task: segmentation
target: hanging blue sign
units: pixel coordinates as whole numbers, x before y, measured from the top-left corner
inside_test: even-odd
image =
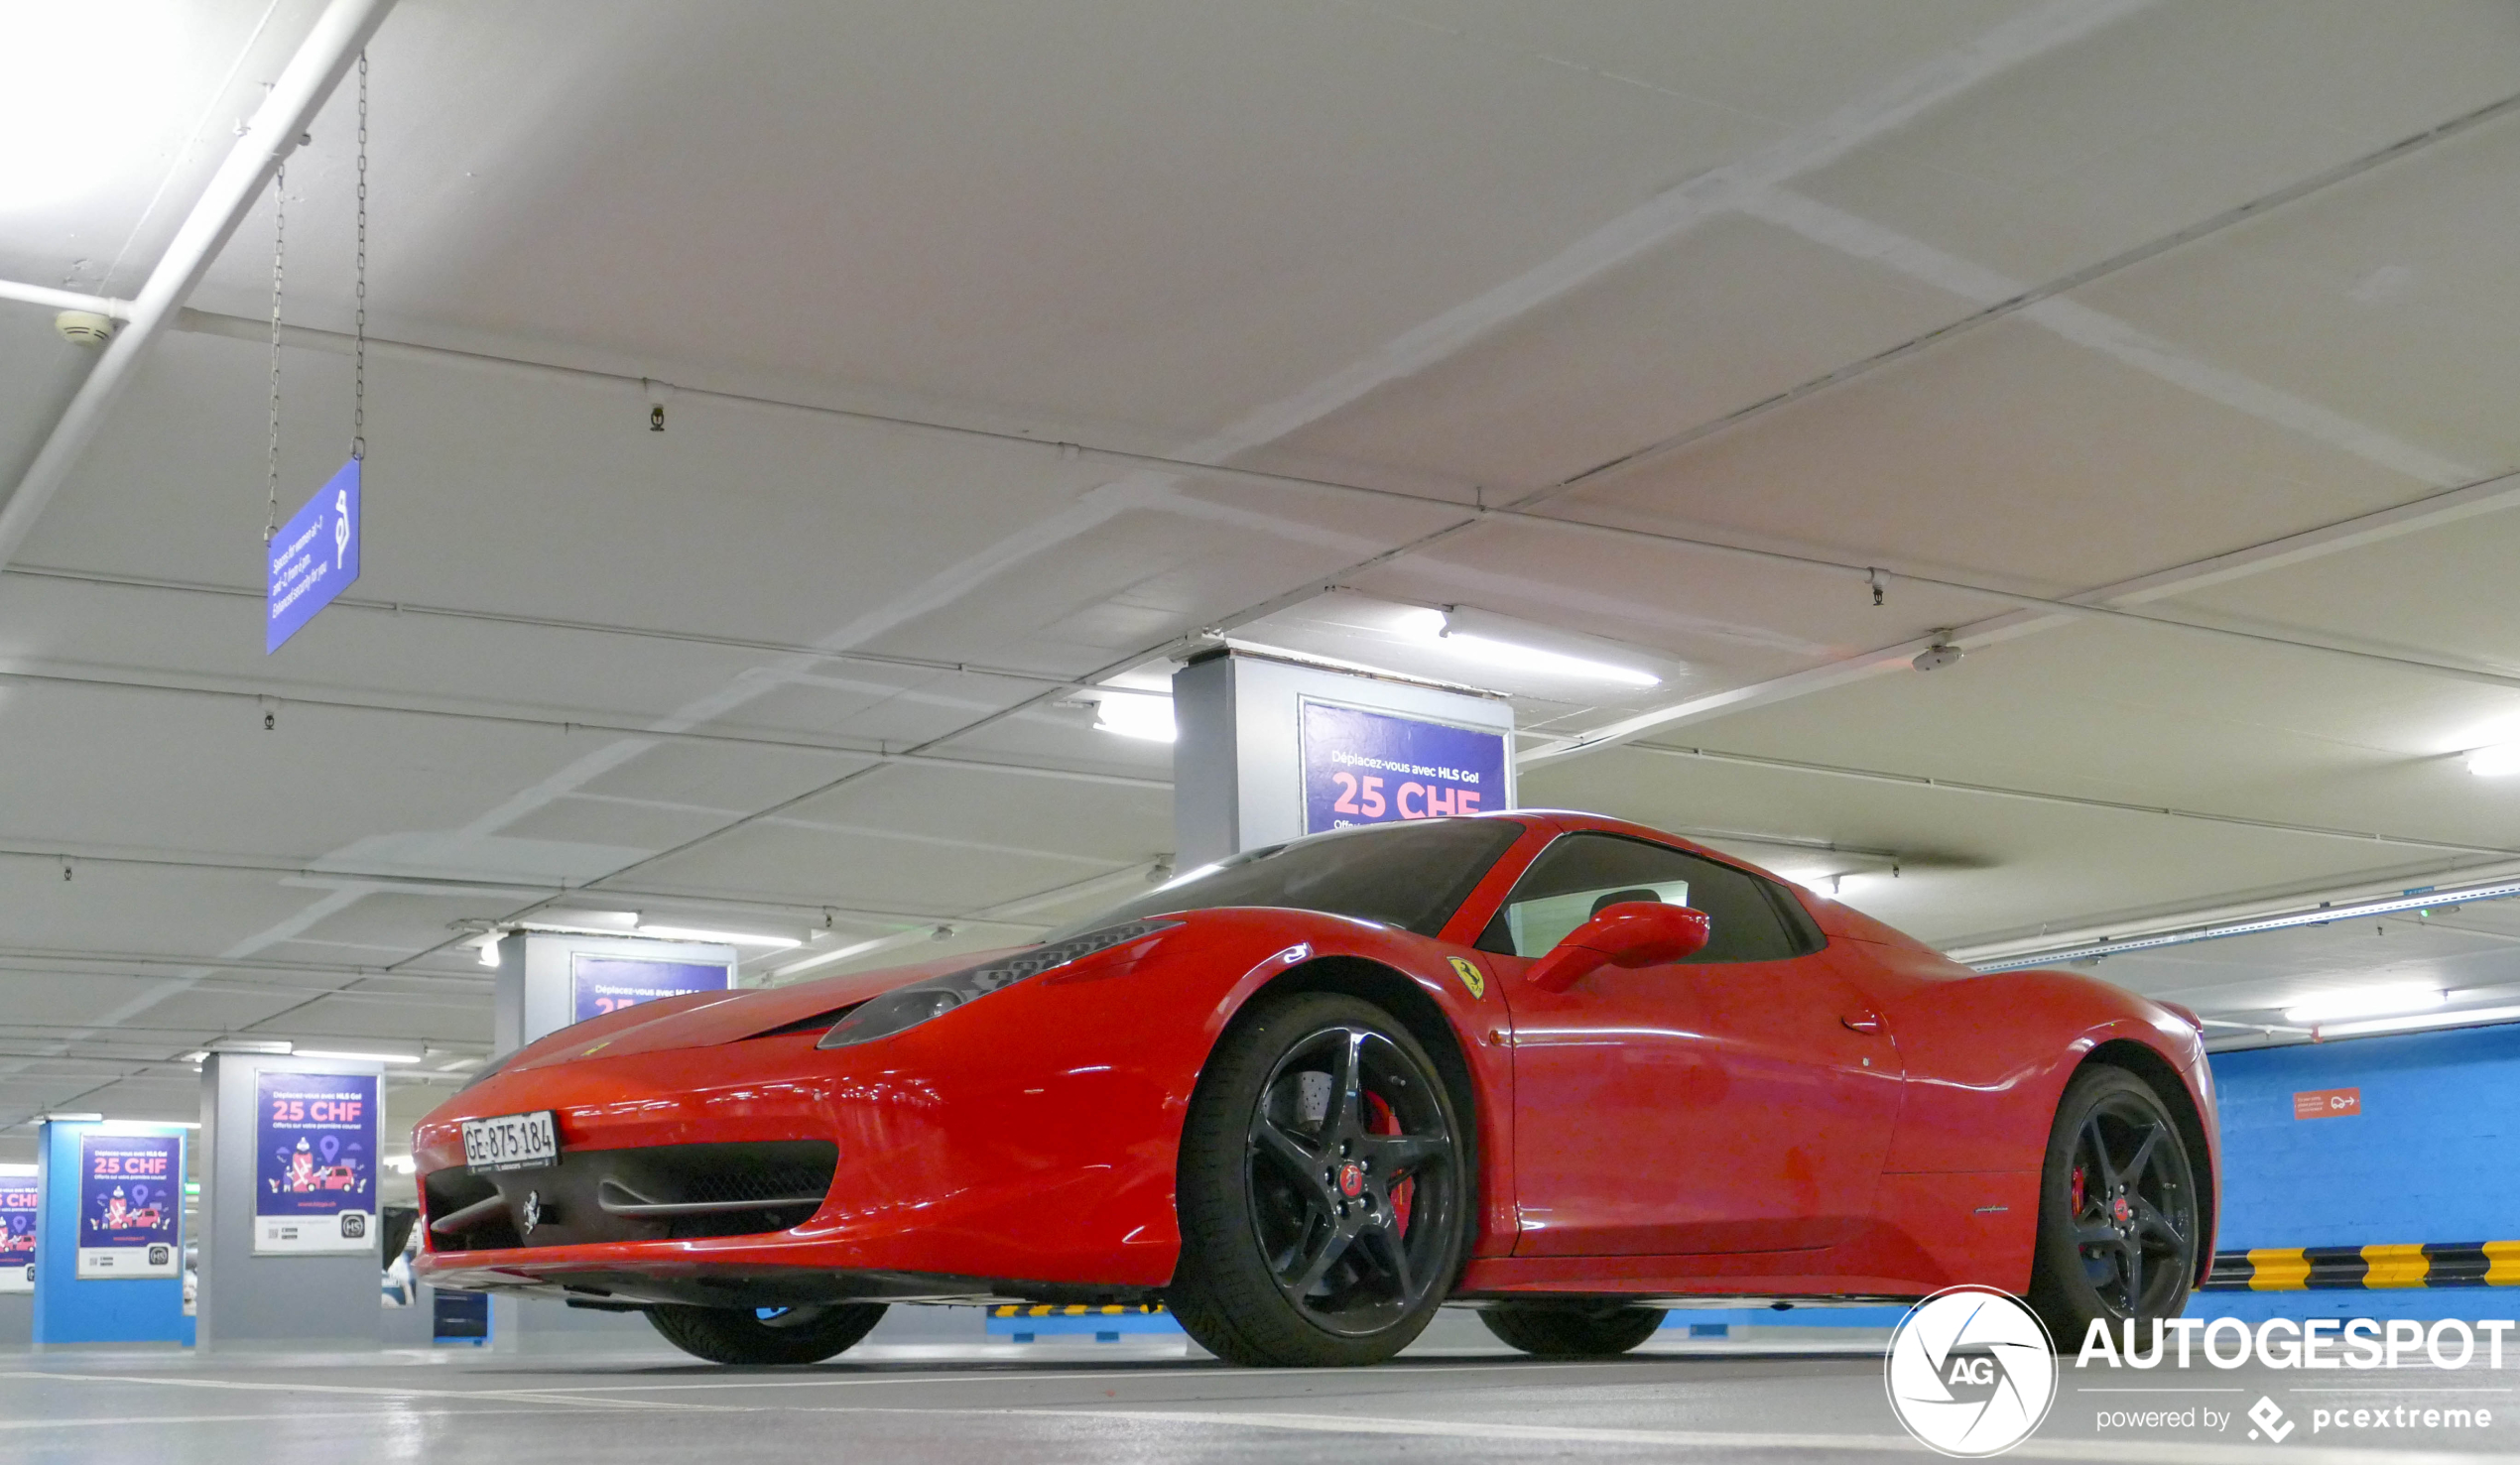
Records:
[[[32,1291],[37,1239],[38,1191],[34,1179],[0,1178],[0,1293]]]
[[[1300,741],[1307,834],[1353,826],[1477,813],[1506,807],[1507,737],[1503,732],[1403,717],[1305,698],[1300,710]]]
[[[579,1022],[662,997],[728,990],[732,973],[725,963],[674,962],[578,953],[572,959],[573,1022]]]
[[[179,1277],[182,1272],[180,1233],[183,1206],[184,1141],[179,1135],[123,1135],[90,1131],[79,1136],[76,1279],[80,1280]]]
[[[256,1166],[254,1254],[371,1253],[376,1249],[378,1079],[374,1074],[325,1074],[265,1069],[256,1074]]]
[[[353,458],[282,527],[267,547],[267,655],[276,650],[360,576],[359,545],[361,460]]]

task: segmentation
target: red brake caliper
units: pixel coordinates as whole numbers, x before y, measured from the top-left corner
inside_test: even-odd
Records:
[[[2071,1173],[2071,1209],[2074,1216],[2079,1219],[2086,1197],[2086,1183],[2085,1170],[2078,1164]]]
[[[1415,1182],[1413,1177],[1390,1187],[1389,1194],[1391,1203],[1394,1236],[1406,1237]],[[1381,1096],[1367,1093],[1370,1132],[1379,1135],[1399,1135],[1401,1129],[1396,1117]]]

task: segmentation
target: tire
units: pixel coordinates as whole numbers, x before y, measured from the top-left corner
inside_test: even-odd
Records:
[[[648,1309],[649,1320],[664,1337],[685,1352],[708,1362],[726,1365],[796,1365],[817,1363],[839,1354],[866,1337],[887,1311],[884,1303],[837,1303],[794,1307],[764,1319],[756,1310],[688,1306],[658,1306]]]
[[[1499,1303],[1480,1309],[1479,1318],[1493,1335],[1522,1352],[1545,1358],[1607,1358],[1627,1353],[1652,1337],[1660,1329],[1667,1314],[1664,1308],[1615,1303]]]
[[[2116,1329],[2125,1321],[2176,1317],[2184,1311],[2198,1269],[2200,1193],[2184,1142],[2171,1112],[2151,1087],[2124,1069],[2092,1064],[2075,1075],[2060,1104],[2044,1162],[2030,1301],[2061,1351],[2079,1350],[2094,1320]]]
[[[1188,1115],[1177,1175],[1184,1253],[1166,1301],[1191,1337],[1221,1359],[1247,1366],[1353,1366],[1383,1362],[1416,1338],[1431,1320],[1460,1266],[1472,1193],[1471,1133],[1423,1045],[1385,1011],[1350,996],[1315,992],[1273,1001],[1231,1031],[1210,1058]]]

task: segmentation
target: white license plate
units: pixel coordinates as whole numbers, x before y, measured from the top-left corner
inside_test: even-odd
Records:
[[[462,1137],[468,1169],[476,1172],[546,1167],[558,1164],[559,1151],[554,1114],[550,1111],[537,1112],[462,1121]]]

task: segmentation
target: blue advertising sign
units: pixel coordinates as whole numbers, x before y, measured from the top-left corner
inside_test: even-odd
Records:
[[[572,957],[572,1022],[580,1022],[659,998],[693,993],[725,991],[731,986],[731,967],[721,962],[680,962],[578,953]]]
[[[0,1177],[0,1293],[32,1291],[37,1243],[38,1189],[33,1178]]]
[[[276,650],[360,576],[359,544],[361,461],[354,457],[282,527],[267,547],[267,655]]]
[[[1300,743],[1307,834],[1353,826],[1475,813],[1505,807],[1507,737],[1503,732],[1404,717],[1305,698],[1300,708]]]
[[[331,1074],[266,1070],[256,1073],[256,1165],[254,1254],[268,1255],[337,1254],[375,1251],[379,1079],[373,1074]]]
[[[80,1280],[178,1277],[183,1271],[180,1229],[183,1208],[184,1141],[179,1135],[127,1135],[90,1131],[79,1138],[77,1251],[74,1276]]]

